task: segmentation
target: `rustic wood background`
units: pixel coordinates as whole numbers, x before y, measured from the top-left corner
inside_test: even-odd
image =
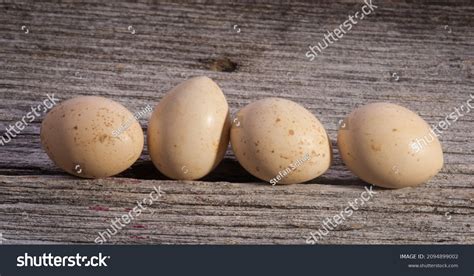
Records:
[[[116,100],[135,112],[158,102],[167,90],[191,76],[208,75],[222,87],[234,114],[240,108],[257,99],[278,96],[298,102],[313,112],[327,128],[335,150],[334,164],[326,174],[305,184],[275,187],[254,178],[243,170],[229,150],[221,166],[200,182],[169,181],[153,167],[145,149],[141,158],[132,168],[114,178],[85,180],[67,175],[54,166],[40,146],[39,133],[42,117],[37,119],[7,145],[0,148],[0,240],[3,244],[56,243],[93,243],[99,232],[110,228],[110,220],[125,214],[159,185],[165,193],[159,201],[111,239],[110,243],[131,244],[304,244],[309,232],[319,229],[324,219],[341,211],[364,190],[364,184],[345,168],[337,152],[335,139],[338,121],[357,106],[376,101],[387,101],[403,105],[417,112],[431,124],[435,124],[468,100],[473,91],[474,45],[473,23],[474,7],[471,1],[453,1],[449,4],[426,2],[373,1],[378,8],[311,63],[305,56],[308,45],[320,42],[325,32],[334,29],[362,7],[363,1],[330,1],[308,2],[279,1],[234,3],[203,1],[196,2],[137,2],[89,1],[79,4],[73,1],[9,1],[0,3],[0,134],[46,98],[48,92],[63,100],[80,95],[99,95]],[[344,223],[325,237],[320,243],[338,244],[422,244],[427,243],[474,244],[474,121],[472,112],[460,118],[440,137],[445,155],[445,167],[435,178],[421,187],[396,190],[375,189],[379,193]],[[147,129],[147,118],[141,118],[143,129]]]

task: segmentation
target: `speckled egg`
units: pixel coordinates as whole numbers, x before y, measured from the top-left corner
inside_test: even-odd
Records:
[[[241,109],[234,120],[231,129],[231,142],[232,148],[238,161],[248,172],[257,177],[272,184],[284,184],[301,183],[317,177],[324,173],[331,166],[332,152],[328,136],[323,126],[315,116],[301,105],[289,100],[277,98],[267,98],[252,103]]]
[[[150,119],[148,129],[148,147],[150,156],[154,165],[165,175],[173,179],[190,180],[202,178],[213,170],[223,158],[229,143],[229,135],[230,121],[228,105],[224,95],[218,85],[208,77],[196,77],[185,81],[169,91],[157,105]]]
[[[399,188],[420,185],[436,175],[443,165],[443,154],[441,145],[436,135],[425,121],[415,113],[401,106],[389,103],[372,103],[356,109],[345,118],[338,132],[338,146],[340,154],[344,162],[353,173],[363,180],[374,185],[389,188]]]
[[[144,141],[143,132],[140,125],[131,112],[122,105],[114,101],[102,97],[92,96],[81,96],[63,102],[51,110],[45,117],[41,126],[41,143],[47,154],[56,165],[68,173],[85,178],[101,178],[115,175],[129,168],[140,156],[143,149]]]

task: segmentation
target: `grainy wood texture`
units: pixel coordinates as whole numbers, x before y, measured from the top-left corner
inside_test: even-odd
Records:
[[[326,174],[305,184],[275,187],[257,180],[243,170],[229,150],[223,163],[210,175],[201,181],[186,182],[168,180],[153,168],[145,149],[141,158],[134,166],[117,177],[97,180],[83,180],[67,175],[54,166],[40,146],[39,129],[43,115],[32,123],[8,144],[0,147],[0,230],[4,244],[47,243],[93,243],[99,232],[110,228],[110,220],[125,214],[159,185],[165,194],[135,220],[111,238],[110,243],[143,244],[303,244],[311,231],[317,230],[325,218],[337,214],[362,193],[366,185],[344,167],[337,152],[335,140],[338,121],[354,108],[369,102],[388,101],[402,105],[416,111],[431,124],[435,124],[468,100],[473,90],[474,41],[473,28],[474,8],[471,1],[411,3],[392,1],[374,1],[377,9],[311,62],[305,56],[308,46],[320,42],[326,31],[334,29],[362,7],[362,1],[291,2],[287,1],[249,2],[136,2],[88,1],[80,4],[68,1],[9,1],[0,3],[0,134],[53,92],[61,100],[80,95],[101,95],[118,101],[134,112],[159,101],[166,91],[188,77],[207,74],[222,87],[233,113],[254,100],[272,96],[287,98],[302,104],[320,119],[327,129],[335,149],[335,163]],[[474,244],[474,152],[473,113],[466,113],[441,135],[446,164],[439,175],[422,187],[394,190],[376,189],[377,195],[335,230],[330,232],[320,243],[376,244],[439,243]],[[146,131],[147,117],[139,120]]]

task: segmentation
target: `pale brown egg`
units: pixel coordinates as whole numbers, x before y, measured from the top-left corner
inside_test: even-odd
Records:
[[[436,135],[425,121],[415,113],[401,106],[389,103],[373,103],[361,107],[355,110],[346,117],[338,132],[338,145],[340,154],[344,162],[353,173],[363,180],[371,184],[388,188],[399,188],[420,185],[436,175],[443,165],[443,154],[441,145]]]
[[[202,178],[213,170],[223,158],[229,142],[229,135],[230,121],[228,105],[224,95],[218,85],[208,77],[195,77],[180,84],[167,93],[156,107],[150,119],[148,129],[148,147],[150,156],[154,165],[165,175],[173,179],[190,180]]]
[[[122,105],[114,101],[102,97],[92,96],[81,96],[63,102],[51,110],[45,117],[41,126],[41,143],[47,154],[56,165],[68,173],[85,178],[101,178],[115,175],[129,168],[140,156],[143,149],[144,139],[143,132],[140,125],[131,112]]]
[[[329,138],[323,126],[315,116],[301,105],[289,100],[277,98],[268,98],[251,103],[239,111],[231,126],[231,144],[236,157],[239,162],[248,172],[257,177],[272,184],[284,184],[301,183],[317,177],[324,173],[330,166],[332,157],[332,151]]]

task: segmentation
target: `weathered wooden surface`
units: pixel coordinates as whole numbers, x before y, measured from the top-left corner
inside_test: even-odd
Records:
[[[466,101],[473,91],[474,42],[473,29],[474,8],[469,0],[455,4],[405,4],[394,1],[376,2],[377,10],[311,62],[306,59],[307,46],[321,41],[325,32],[343,23],[348,15],[360,10],[363,1],[323,2],[316,3],[267,1],[256,4],[234,3],[126,3],[18,2],[0,3],[0,134],[52,92],[62,100],[80,95],[100,95],[117,100],[134,112],[157,102],[168,89],[190,76],[207,75],[219,83],[227,97],[233,113],[251,101],[272,96],[284,97],[302,104],[314,113],[326,127],[335,147],[337,122],[354,108],[368,102],[387,101],[400,104],[416,111],[431,124],[435,124]],[[189,182],[167,180],[153,168],[146,151],[133,167],[117,177],[99,180],[82,180],[65,174],[55,167],[39,146],[40,116],[6,146],[0,146],[0,231],[4,243],[92,243],[99,232],[110,228],[110,220],[125,214],[158,185],[166,193],[155,204],[112,238],[110,243],[303,244],[310,232],[319,229],[324,219],[341,211],[364,190],[364,184],[344,167],[336,151],[334,164],[326,174],[306,184],[274,187],[252,177],[239,166],[230,151],[216,171],[201,181]],[[399,190],[376,190],[378,194],[344,223],[325,237],[320,243],[461,243],[474,244],[474,151],[473,116],[471,112],[460,118],[441,136],[446,162],[441,173],[424,186]],[[146,117],[140,122],[146,131]]]

